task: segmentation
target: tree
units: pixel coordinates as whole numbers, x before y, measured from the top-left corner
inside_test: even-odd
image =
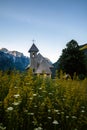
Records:
[[[59,59],[59,67],[62,71],[67,73],[71,75],[72,78],[74,74],[75,72],[76,74],[77,75],[83,75],[81,74],[85,75],[86,73],[85,58],[85,56],[83,52],[79,49],[79,45],[78,44],[75,40],[72,40],[66,44],[66,48],[62,50],[62,54]]]

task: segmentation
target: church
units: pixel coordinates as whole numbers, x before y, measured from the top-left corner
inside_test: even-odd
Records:
[[[51,73],[52,74],[51,70],[53,67],[52,63],[46,58],[42,56],[39,52],[39,50],[34,43],[33,44],[29,50],[28,52],[30,53],[30,63],[27,68],[27,69],[32,68],[34,74],[38,75],[42,75],[46,76],[51,77]]]

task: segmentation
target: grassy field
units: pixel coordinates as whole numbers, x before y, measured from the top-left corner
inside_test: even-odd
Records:
[[[60,78],[55,77],[55,79],[45,78],[43,76],[37,77],[32,75],[32,71],[30,70],[29,72],[23,73],[22,74],[18,72],[12,72],[9,74],[0,72],[0,130],[87,130],[87,79],[81,80],[80,80],[76,77],[73,78],[73,80],[69,78],[68,80],[64,79],[63,80],[63,75],[61,74]]]

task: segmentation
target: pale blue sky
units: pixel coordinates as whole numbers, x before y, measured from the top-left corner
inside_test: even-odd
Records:
[[[32,40],[35,39],[36,41],[35,43],[39,50],[41,54],[45,57],[47,57],[53,62],[57,61],[57,60],[61,54],[62,50],[66,47],[66,43],[73,39],[75,39],[79,44],[79,45],[87,43],[87,0],[0,0],[0,48],[4,47],[11,50],[16,50],[24,53],[25,55],[29,56],[28,51],[32,44]]]

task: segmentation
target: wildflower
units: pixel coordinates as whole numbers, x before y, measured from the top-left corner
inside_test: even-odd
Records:
[[[5,128],[1,122],[0,124],[0,130],[6,130],[6,126]]]
[[[65,101],[65,98],[61,99],[64,101]]]
[[[72,119],[77,119],[77,117],[76,116],[72,116]]]
[[[52,117],[48,117],[48,119],[52,119]]]
[[[43,93],[46,93],[45,89],[44,91],[43,89]]]
[[[13,107],[8,107],[7,109],[8,111],[12,111],[13,109]]]
[[[33,113],[29,113],[27,114],[33,116],[35,114]]]
[[[47,93],[50,95],[52,95],[52,93]]]
[[[35,125],[33,126],[37,126],[37,120],[33,120],[32,123]]]
[[[40,90],[42,90],[41,86],[39,89]]]
[[[86,110],[81,110],[82,113],[86,112],[84,111]]]
[[[14,106],[16,106],[20,104],[20,102],[16,102],[12,103]]]
[[[52,123],[55,125],[59,124],[60,123],[56,120],[55,119]]]
[[[43,130],[43,128],[42,127],[38,127],[38,130]]]
[[[54,112],[58,113],[60,111],[55,109],[54,108]]]
[[[31,97],[28,99],[32,100],[34,98]]]
[[[64,112],[61,112],[61,114],[64,114]]]
[[[48,110],[49,114],[51,111],[49,108]]]
[[[66,116],[67,120],[69,117],[70,116]]]
[[[60,115],[60,112],[57,112],[58,115]]]
[[[18,88],[16,85],[14,88]]]
[[[26,85],[29,85],[31,83],[26,83]]]
[[[27,113],[29,111],[25,109],[24,112]]]
[[[43,128],[41,127],[37,127],[39,128],[35,128],[34,130],[43,130]]]
[[[37,108],[37,105],[34,105],[34,108]]]
[[[34,128],[34,130],[38,130],[38,128]]]
[[[14,97],[17,98],[20,96],[19,94],[15,94]]]
[[[38,95],[37,94],[33,94],[34,97]]]

